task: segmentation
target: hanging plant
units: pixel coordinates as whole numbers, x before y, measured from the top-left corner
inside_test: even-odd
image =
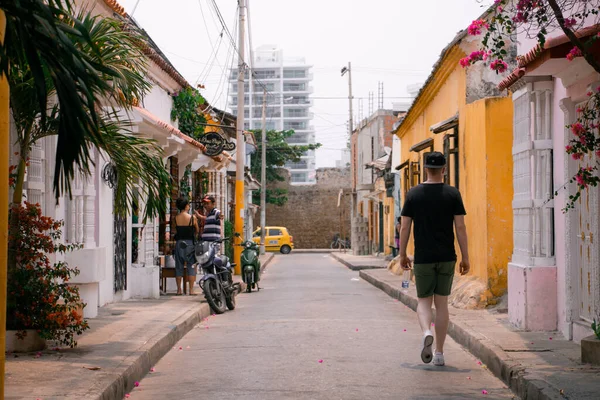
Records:
[[[204,133],[204,131],[206,120],[202,112],[199,111],[199,107],[205,103],[205,100],[201,94],[195,89],[188,87],[172,95],[173,100],[173,104],[171,112],[171,119],[178,121],[179,130],[194,139],[198,140]]]

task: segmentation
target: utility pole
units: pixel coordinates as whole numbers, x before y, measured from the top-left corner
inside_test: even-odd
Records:
[[[266,132],[266,115],[267,93],[265,89],[263,93],[262,118],[261,150],[261,222],[261,228],[260,251],[261,255],[265,254],[266,218],[266,192],[267,188],[266,181]]]
[[[245,101],[244,102],[245,90],[245,77],[246,65],[244,59],[245,31],[245,0],[238,0],[239,12],[239,28],[238,53],[239,57],[238,64],[238,81],[237,127],[236,148],[237,148],[236,165],[235,208],[234,232],[238,233],[243,236],[234,238],[234,252],[235,274],[241,275],[241,254],[242,250],[241,246],[244,234],[244,216],[245,194],[244,188],[245,172],[245,162],[246,152],[245,148],[244,125]]]
[[[5,384],[5,357],[6,321],[7,287],[8,232],[8,224],[9,194],[8,179],[4,179],[8,176],[9,160],[10,137],[9,124],[9,87],[6,73],[0,79],[0,176],[4,178],[0,180],[0,348],[2,351],[0,353],[0,400],[4,400]],[[3,45],[5,38],[6,18],[4,12],[0,9],[0,41]]]
[[[353,123],[353,99],[352,90],[351,67],[351,62],[348,62],[348,66],[341,69],[341,75],[344,76],[346,72],[348,72],[349,94],[348,99],[349,97],[349,138],[351,145],[351,165],[352,181],[354,181],[354,175],[356,172],[356,166],[353,162],[354,155],[352,154],[353,150],[352,145]],[[355,217],[356,197],[355,189],[353,186],[351,194],[351,233],[350,231],[351,242],[353,238],[353,229],[352,229],[354,222]],[[352,248],[354,253],[356,248],[356,244],[352,243]]]

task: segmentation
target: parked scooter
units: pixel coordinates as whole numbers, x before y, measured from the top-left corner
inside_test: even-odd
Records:
[[[242,272],[242,279],[247,286],[246,290],[249,294],[253,289],[260,290],[258,283],[260,280],[260,272],[261,266],[259,258],[259,246],[253,241],[248,240],[241,243],[243,248],[241,256]]]
[[[222,242],[230,239],[226,238],[212,242],[201,242],[196,245],[195,252],[196,259],[203,273],[201,278],[199,284],[203,291],[207,301],[215,313],[220,314],[224,313],[227,309],[234,310],[236,305],[235,294],[240,291],[239,283],[233,284],[232,271],[235,264],[230,263],[229,257],[219,254],[220,246]]]

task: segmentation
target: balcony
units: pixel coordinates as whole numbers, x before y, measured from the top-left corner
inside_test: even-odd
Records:
[[[305,83],[284,83],[283,87],[283,91],[287,93],[291,92],[306,93],[312,93],[313,91],[313,87]]]
[[[284,118],[305,119],[311,119],[315,116],[312,112],[308,112],[306,109],[298,110],[285,109],[284,112]]]
[[[305,144],[314,143],[315,141],[315,135],[311,134],[294,134],[286,139],[287,143],[292,144]]]

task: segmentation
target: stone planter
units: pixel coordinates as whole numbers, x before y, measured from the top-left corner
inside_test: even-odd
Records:
[[[46,341],[39,336],[35,330],[26,330],[27,334],[23,339],[19,339],[16,335],[17,331],[11,330],[6,330],[6,352],[31,352],[38,351],[42,350],[46,348]]]
[[[595,365],[600,365],[600,340],[594,335],[585,338],[581,340],[581,357],[583,363],[589,363]]]

